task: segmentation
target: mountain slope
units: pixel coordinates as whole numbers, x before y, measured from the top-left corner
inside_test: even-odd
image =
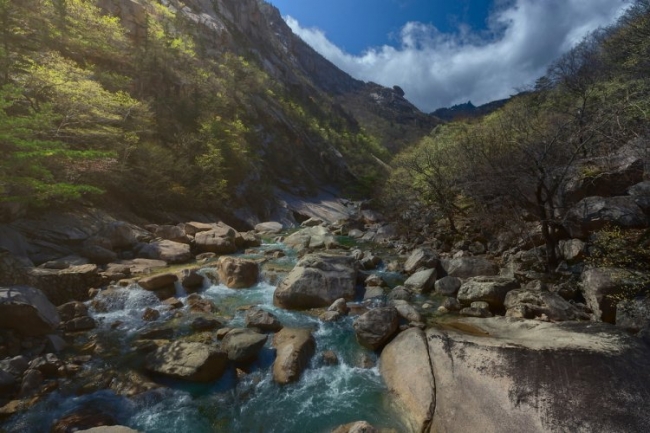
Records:
[[[353,79],[322,57],[290,31],[275,7],[258,0],[164,0],[26,1],[6,0],[0,6],[0,16],[4,24],[0,101],[0,133],[6,135],[2,145],[8,157],[0,166],[0,201],[7,219],[27,210],[90,199],[95,203],[119,202],[141,213],[178,209],[228,213],[241,208],[249,221],[267,218],[277,208],[276,189],[300,196],[315,195],[322,186],[349,194],[367,194],[383,173],[382,163],[391,159],[391,153],[429,132],[435,123],[402,97],[402,92]]]

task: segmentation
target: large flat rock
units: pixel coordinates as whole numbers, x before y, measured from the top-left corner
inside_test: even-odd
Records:
[[[650,396],[650,349],[638,340],[605,324],[568,322],[556,324],[499,317],[490,319],[462,319],[444,329],[429,329],[426,333],[436,385],[436,408],[429,432],[645,432],[650,424],[650,412],[646,409]]]

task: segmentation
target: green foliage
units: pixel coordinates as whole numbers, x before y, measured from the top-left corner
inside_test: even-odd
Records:
[[[627,283],[622,292],[616,300],[629,299],[650,294],[650,231],[636,230],[623,230],[617,227],[607,227],[591,235],[592,246],[587,262],[594,267],[618,268]]]

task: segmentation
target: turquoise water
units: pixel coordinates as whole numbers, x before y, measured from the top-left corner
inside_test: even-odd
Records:
[[[351,317],[336,323],[323,323],[318,318],[298,312],[282,310],[271,305],[275,286],[262,282],[252,288],[233,290],[221,285],[212,285],[201,294],[219,306],[218,316],[229,318],[228,327],[244,326],[244,312],[241,307],[258,305],[276,315],[286,327],[312,328],[317,344],[317,353],[298,383],[282,386],[273,382],[271,372],[274,355],[270,337],[258,360],[248,368],[248,374],[238,380],[232,367],[216,382],[209,384],[192,384],[156,377],[152,378],[164,387],[129,398],[117,395],[111,391],[102,391],[82,396],[64,391],[53,393],[25,414],[11,420],[4,428],[12,432],[30,432],[49,431],[49,426],[57,419],[81,407],[91,406],[101,408],[113,414],[119,423],[147,433],[274,432],[328,432],[338,425],[358,420],[366,420],[379,427],[405,431],[389,408],[388,394],[377,368],[359,368],[360,360],[366,355],[376,359],[376,355],[359,346],[355,341]],[[135,368],[131,359],[136,357],[130,343],[138,333],[155,325],[174,324],[181,336],[191,317],[173,319],[156,298],[146,291],[133,288],[126,290],[115,311],[94,314],[100,325],[95,334],[111,348],[101,360],[96,360],[94,365],[108,364],[117,369]],[[147,307],[161,310],[162,318],[153,325],[142,320],[142,313]],[[325,365],[321,358],[324,350],[334,350],[340,363],[334,366]],[[116,330],[110,327],[117,321],[122,323]]]

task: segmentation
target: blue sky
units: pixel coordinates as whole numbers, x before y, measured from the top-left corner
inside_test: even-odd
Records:
[[[471,101],[477,105],[506,97],[531,84],[546,72],[548,65],[598,27],[610,25],[621,15],[632,0],[269,0],[279,11],[294,32],[325,57],[355,78],[388,86],[399,85],[406,91],[406,97],[423,111],[432,111],[437,108]]]
[[[360,54],[370,47],[399,43],[399,34],[403,26],[408,22],[419,22],[432,25],[442,32],[456,32],[459,25],[469,25],[476,30],[485,30],[489,11],[492,0],[324,0],[320,1],[300,0],[272,0],[271,2],[284,14],[292,17],[305,27],[315,27],[323,30],[330,41],[351,54]]]

